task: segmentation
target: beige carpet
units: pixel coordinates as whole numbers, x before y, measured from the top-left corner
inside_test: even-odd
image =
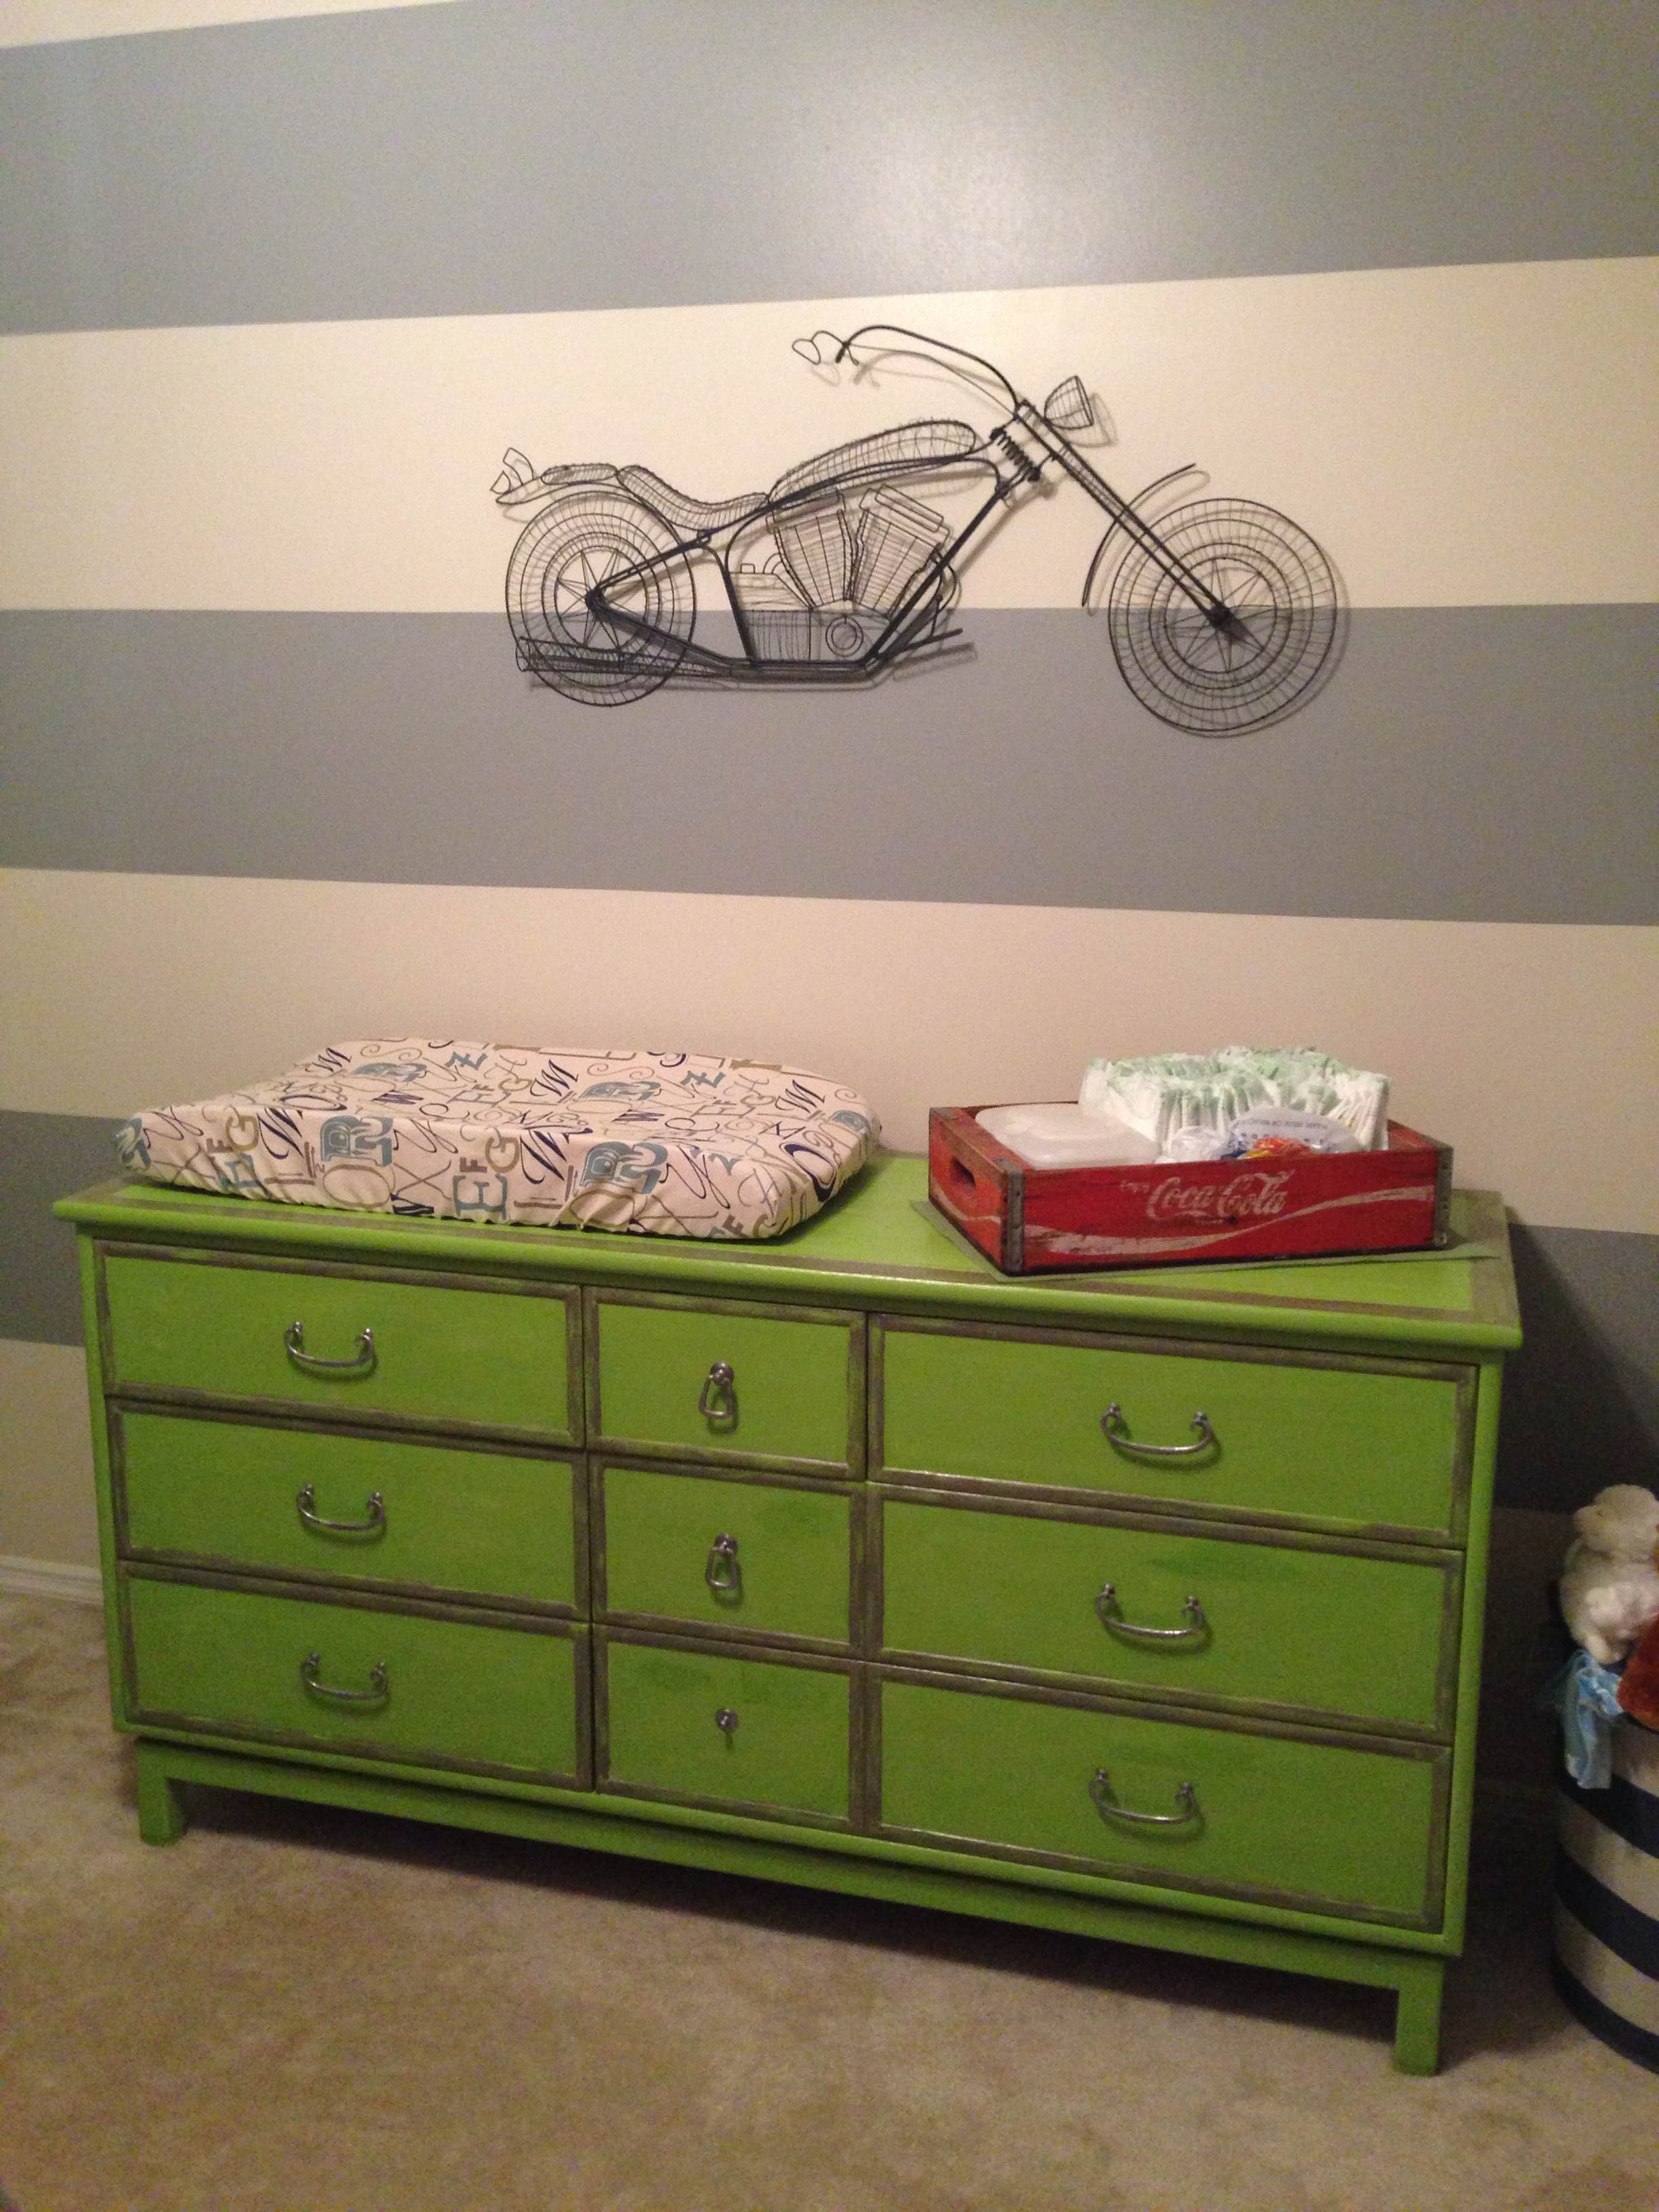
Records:
[[[1594,2041],[1560,2010],[1545,1979],[1544,1899],[1536,1875],[1481,1855],[1475,1932],[1449,2004],[1446,2071],[1426,2082],[1390,2070],[1391,2001],[1371,1992],[502,1840],[206,1792],[182,1844],[157,1851],[137,1841],[128,1749],[108,1729],[100,1617],[79,1606],[0,1598],[1,2186],[24,2212],[1649,2212],[1659,2206],[1659,2081]]]

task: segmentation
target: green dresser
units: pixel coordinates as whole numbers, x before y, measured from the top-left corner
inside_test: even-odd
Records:
[[[1519,1342],[1502,1207],[1488,1194],[1459,1194],[1445,1254],[1008,1281],[927,1212],[922,1161],[887,1156],[823,1214],[775,1244],[732,1245],[310,1210],[113,1182],[58,1206],[80,1231],[116,1720],[137,1736],[141,1829],[158,1844],[182,1832],[181,1784],[222,1784],[646,1856],[1367,1983],[1398,1992],[1397,2064],[1433,2070],[1444,1964],[1462,1946],[1485,1563],[1501,1358]]]

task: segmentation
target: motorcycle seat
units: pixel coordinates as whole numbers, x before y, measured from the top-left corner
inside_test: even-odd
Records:
[[[644,466],[632,465],[619,471],[621,483],[675,528],[698,533],[714,532],[736,523],[763,504],[763,495],[757,493],[720,501],[703,501],[683,494]]]

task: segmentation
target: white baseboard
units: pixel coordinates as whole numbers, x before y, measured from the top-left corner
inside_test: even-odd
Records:
[[[103,1603],[103,1584],[99,1571],[91,1567],[0,1554],[0,1594],[44,1597],[99,1607]]]

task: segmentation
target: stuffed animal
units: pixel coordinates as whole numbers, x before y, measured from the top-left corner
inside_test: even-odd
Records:
[[[1567,1550],[1560,1584],[1560,1602],[1568,1629],[1578,1644],[1602,1667],[1616,1666],[1659,1613],[1659,1498],[1638,1486],[1620,1484],[1605,1489],[1573,1516],[1577,1536]]]

